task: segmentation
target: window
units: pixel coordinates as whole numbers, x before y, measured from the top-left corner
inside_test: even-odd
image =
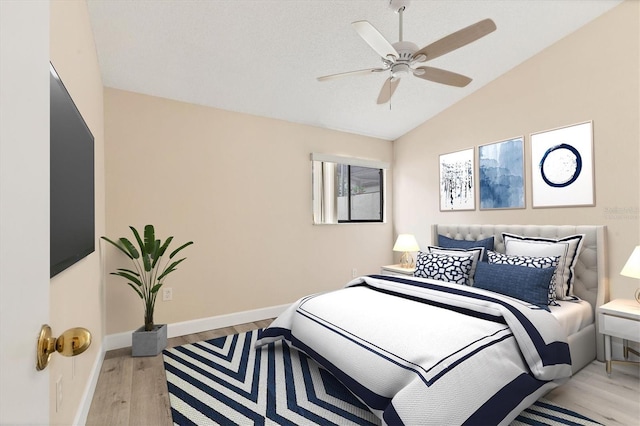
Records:
[[[314,223],[319,224],[351,223],[358,222],[384,222],[384,182],[385,170],[389,167],[386,163],[347,157],[341,157],[322,154],[312,154],[313,176],[313,201]]]
[[[374,168],[355,166],[344,164],[337,164],[337,171],[338,193],[337,195],[338,222],[365,222],[369,221],[380,222],[383,220],[383,199],[382,195],[383,179],[383,170]]]

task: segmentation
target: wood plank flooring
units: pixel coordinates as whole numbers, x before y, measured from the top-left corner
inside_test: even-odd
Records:
[[[144,426],[172,425],[169,401],[162,356],[150,357],[131,357],[131,348],[125,348],[107,352],[102,367],[86,424],[90,426],[117,426],[121,425]],[[606,425],[618,425],[635,426],[640,425],[640,371],[636,366],[614,365],[611,377],[607,377],[603,363],[594,361],[571,378],[569,382],[555,389],[544,397],[568,409],[578,412]],[[272,320],[265,320],[169,339],[168,346],[172,347],[265,327],[269,325]]]
[[[105,356],[86,423],[87,426],[119,426],[123,425],[140,426],[157,426],[172,425],[168,392],[166,382],[162,356],[150,357],[131,357],[131,347],[117,350],[108,351]],[[270,324],[272,320],[265,320],[168,339],[168,348],[266,327]]]

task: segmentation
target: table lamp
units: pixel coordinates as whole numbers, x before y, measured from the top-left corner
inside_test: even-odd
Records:
[[[640,246],[636,246],[620,273],[622,275],[638,279],[640,279]],[[635,291],[635,298],[638,303],[640,303],[640,288]]]
[[[403,252],[400,260],[402,268],[410,268],[414,267],[414,261],[412,256],[410,252],[415,252],[420,250],[419,246],[413,234],[399,234],[393,248],[393,251]]]

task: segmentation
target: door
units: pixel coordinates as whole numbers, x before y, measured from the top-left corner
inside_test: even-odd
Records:
[[[34,424],[43,425],[49,423],[49,374],[47,370],[36,372],[36,341],[41,325],[48,322],[49,312],[49,1],[0,0],[0,377],[0,424]]]

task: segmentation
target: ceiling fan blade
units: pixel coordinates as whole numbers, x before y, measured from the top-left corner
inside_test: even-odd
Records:
[[[368,74],[376,72],[386,71],[389,69],[383,68],[369,68],[371,69],[366,69],[346,72],[329,75],[318,77],[317,78],[318,81],[325,81],[353,75],[361,75]]]
[[[436,41],[414,53],[413,57],[420,62],[428,61],[464,46],[496,30],[496,24],[490,19],[485,19],[455,32]]]
[[[423,79],[439,83],[457,87],[465,87],[473,80],[466,76],[449,71],[426,66],[416,68],[414,71],[415,76]]]
[[[396,77],[389,77],[385,82],[382,87],[377,100],[377,104],[383,104],[389,102],[399,83],[400,79]]]
[[[395,48],[390,44],[374,26],[367,21],[356,21],[351,24],[358,33],[382,58],[387,59],[390,55],[398,59],[399,55]]]

